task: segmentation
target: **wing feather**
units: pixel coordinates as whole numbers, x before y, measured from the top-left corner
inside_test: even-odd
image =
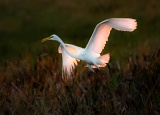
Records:
[[[135,19],[127,18],[110,18],[112,19],[108,19],[103,21],[98,24],[97,24],[91,37],[85,49],[86,50],[90,51],[94,51],[96,53],[100,54],[104,48],[106,43],[108,40],[109,35],[112,28],[117,29],[115,30],[128,31],[132,31],[136,29],[137,23]]]
[[[62,75],[65,75],[62,77],[66,77],[64,76],[69,77],[70,77],[73,70],[80,60],[72,57],[66,53],[66,52],[62,46],[60,45],[58,49],[58,52],[61,53],[62,53]],[[71,52],[71,53],[76,54],[80,53],[83,49],[80,47],[69,44],[65,44],[67,49]]]

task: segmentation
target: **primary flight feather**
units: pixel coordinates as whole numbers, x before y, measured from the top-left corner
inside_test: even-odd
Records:
[[[42,40],[42,42],[46,41],[47,40],[54,40],[59,42],[60,44],[59,48],[58,49],[59,53],[62,53],[62,58],[63,62],[62,69],[65,74],[66,72],[66,75],[62,77],[70,77],[73,70],[77,64],[78,61],[81,60],[86,62],[88,67],[91,71],[94,71],[93,68],[105,67],[107,63],[108,63],[110,58],[109,54],[105,54],[101,56],[100,54],[104,48],[106,43],[107,40],[108,42],[108,38],[111,30],[113,28],[117,30],[124,31],[128,31],[130,32],[135,30],[137,26],[137,23],[135,19],[127,18],[112,18],[105,20],[96,25],[96,26],[88,43],[86,47],[84,48],[79,47],[71,44],[65,44],[58,36],[54,34]]]

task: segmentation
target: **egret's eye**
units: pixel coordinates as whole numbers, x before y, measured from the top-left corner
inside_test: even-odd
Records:
[[[60,45],[58,49],[58,52],[62,54],[62,78],[63,80],[67,80],[69,78],[73,79],[72,78],[74,71],[73,71],[78,64],[78,60],[79,62],[81,60],[86,62],[89,69],[90,70],[94,73],[94,69],[92,68],[97,68],[104,67],[106,66],[110,59],[110,57],[109,53],[102,55],[100,55],[105,46],[106,43],[110,34],[111,29],[113,28],[117,30],[125,31],[129,31],[130,32],[136,29],[137,25],[137,23],[135,19],[127,18],[111,18],[103,21],[96,25],[95,29],[86,47],[84,48],[79,47],[71,44],[65,44],[56,34],[52,34],[52,35],[48,37],[43,39],[42,42],[49,40],[51,40],[56,41],[60,43]]]

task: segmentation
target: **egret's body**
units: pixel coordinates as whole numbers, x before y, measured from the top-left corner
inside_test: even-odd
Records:
[[[75,68],[75,65],[77,65],[77,61],[81,60],[86,62],[88,67],[91,71],[95,71],[91,68],[94,68],[105,67],[107,63],[108,63],[110,58],[109,54],[106,54],[101,56],[100,54],[104,48],[106,43],[107,40],[108,42],[108,37],[112,28],[123,31],[131,31],[135,30],[137,25],[136,20],[128,18],[112,18],[103,21],[98,24],[97,25],[95,28],[93,33],[86,47],[84,48],[79,47],[71,44],[66,44],[56,35],[52,35],[49,37],[42,40],[42,42],[46,41],[47,40],[54,40],[59,42],[60,43],[59,50],[58,48],[59,53],[62,53],[63,65],[63,71],[67,73],[68,76],[70,76],[73,68]]]

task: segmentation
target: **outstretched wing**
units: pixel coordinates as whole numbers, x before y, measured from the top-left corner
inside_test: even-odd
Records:
[[[80,60],[77,59],[72,57],[66,53],[66,52],[62,46],[60,45],[58,49],[58,52],[61,53],[62,53],[62,74],[63,76],[61,77],[66,77],[64,76],[68,77],[72,75],[71,74],[73,70]],[[74,54],[76,54],[80,53],[83,49],[83,48],[69,44],[65,44],[67,49],[69,49],[67,50]]]
[[[94,51],[96,53],[100,54],[104,48],[105,45],[108,40],[109,35],[112,28],[116,29],[117,30],[126,31],[130,31],[130,32],[136,29],[137,23],[135,19],[127,18],[110,18],[112,19],[108,19],[103,21],[98,24],[97,24],[91,37],[85,49],[86,50],[91,52]]]

